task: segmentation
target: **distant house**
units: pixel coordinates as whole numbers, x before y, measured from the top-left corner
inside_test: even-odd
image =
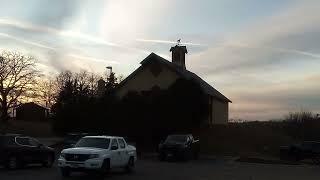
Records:
[[[198,84],[201,88],[208,98],[209,110],[208,116],[205,120],[206,124],[210,125],[217,124],[225,124],[228,122],[229,112],[229,106],[228,106],[231,101],[221,93],[195,74],[187,70],[185,64],[185,55],[187,52],[186,46],[178,46],[171,47],[170,51],[172,52],[172,62],[169,61],[153,53],[148,56],[141,62],[141,66],[138,68],[119,84],[117,89],[115,93],[120,99],[128,94],[129,92],[134,91],[139,93],[143,93],[145,91],[149,91],[155,88],[165,90],[177,80],[183,78],[183,79],[192,80]]]
[[[48,118],[49,113],[49,109],[48,109],[33,102],[29,102],[31,103],[25,103],[18,106],[15,110],[16,118],[17,120],[32,121],[46,121]]]

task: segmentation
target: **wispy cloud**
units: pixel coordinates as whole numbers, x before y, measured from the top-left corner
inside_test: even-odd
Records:
[[[177,41],[160,40],[155,39],[136,39],[136,41],[140,42],[155,43],[170,44],[177,44]],[[182,42],[179,44],[183,45],[198,46],[208,46],[205,44],[196,43],[186,42]]]
[[[31,41],[21,39],[5,33],[0,33],[0,36],[11,39],[24,44],[33,46],[44,49],[49,50],[55,53],[59,53],[59,49],[52,47],[39,43]],[[113,64],[120,64],[120,63],[116,61],[112,61],[100,58],[98,58],[90,56],[85,56],[77,54],[71,53],[66,53],[66,54],[62,56],[66,57],[70,57],[75,59],[91,61],[91,62],[95,62]],[[40,61],[39,60],[38,64],[41,68],[43,66],[47,67],[49,66],[42,63],[44,62]],[[57,64],[52,62],[51,64]],[[61,63],[59,60],[58,63]],[[59,59],[55,59],[56,61]],[[60,68],[62,67],[60,66],[59,66]],[[74,65],[76,65],[75,63]]]
[[[98,37],[91,36],[87,34],[82,33],[69,30],[63,30],[50,27],[46,26],[39,25],[27,22],[24,22],[12,19],[0,19],[0,25],[5,26],[9,26],[21,29],[23,29],[37,32],[48,33],[59,36],[64,36],[64,37],[81,39],[92,42],[106,45],[111,46],[121,46],[114,43],[110,42]]]
[[[16,20],[12,19],[6,19],[2,18],[1,20],[0,18],[0,25],[3,26],[9,26],[17,28],[22,29],[38,32],[47,33],[58,36],[62,36],[67,38],[71,38],[83,40],[93,43],[100,44],[113,47],[121,48],[138,51],[146,54],[151,53],[145,50],[140,49],[123,45],[105,40],[103,37],[99,37],[86,34],[82,33],[78,31],[57,29],[52,27],[39,25],[31,23]]]
[[[311,52],[294,49],[291,49],[279,47],[271,47],[259,45],[253,45],[242,43],[235,43],[225,42],[227,43],[223,43],[220,45],[217,46],[226,46],[224,47],[230,46],[243,48],[256,49],[261,49],[278,52],[288,53],[290,54],[301,55],[313,58],[320,59],[320,54],[312,53]]]
[[[55,48],[39,43],[26,40],[19,38],[16,37],[5,33],[0,33],[0,36],[14,40],[22,43],[34,46],[41,48],[52,50],[56,50]]]
[[[107,63],[114,64],[121,64],[117,61],[113,61],[99,58],[96,58],[88,56],[84,56],[70,53],[71,54],[67,54],[67,56],[79,59],[82,59],[92,61]]]
[[[100,51],[100,53],[93,53],[86,49],[90,47],[91,51],[94,48],[101,49],[105,49],[111,53],[113,48],[118,52],[124,52],[140,54],[149,54],[149,51],[108,41],[101,37],[83,33],[79,31],[59,29],[47,26],[6,18],[0,18],[0,26],[18,29],[28,32],[28,34],[32,34],[35,36],[27,36],[27,35],[9,31],[3,32],[0,31],[0,36],[10,40],[17,41],[16,46],[20,43],[24,44],[20,48],[25,49],[24,45],[28,45],[46,50],[50,50],[50,52],[39,50],[35,50],[35,54],[39,55],[43,60],[38,63],[43,63],[52,68],[52,71],[59,71],[67,69],[88,68],[92,70],[104,64],[112,64],[117,65],[121,62],[98,57],[104,57],[105,55],[114,57],[115,53],[107,54]],[[48,38],[48,41],[44,41],[43,37]],[[89,55],[82,55],[87,54]]]

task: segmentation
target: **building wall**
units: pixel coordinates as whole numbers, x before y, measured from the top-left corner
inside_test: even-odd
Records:
[[[224,124],[228,123],[228,113],[229,115],[228,108],[228,102],[223,102],[212,97],[211,98],[212,112],[212,116],[211,123],[214,124]]]
[[[121,87],[117,90],[117,96],[121,98],[131,91],[136,91],[140,92],[142,91],[151,90],[153,86],[157,86],[161,88],[159,89],[166,89],[177,80],[178,76],[175,72],[163,66],[157,64],[158,66],[156,70],[154,69],[155,67],[150,64],[151,65],[147,65],[131,79],[128,81]]]
[[[177,74],[173,71],[165,67],[160,66],[161,72],[157,74],[153,71],[154,66],[150,65],[146,65],[141,71],[134,75],[132,79],[128,80],[124,85],[117,90],[117,96],[121,98],[125,96],[128,92],[132,91],[136,91],[138,92],[151,90],[154,86],[158,86],[162,89],[166,89],[172,84],[179,78]],[[211,114],[209,113],[207,118],[207,124],[226,124],[228,121],[228,102],[223,102],[218,100],[211,96],[208,97],[208,98],[212,106],[208,108],[211,110]]]
[[[17,120],[32,121],[43,121],[47,120],[47,110],[44,108],[36,105],[30,104],[26,104],[22,105],[16,109],[16,118]]]

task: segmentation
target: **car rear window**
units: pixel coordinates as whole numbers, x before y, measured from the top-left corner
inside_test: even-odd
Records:
[[[171,135],[167,137],[166,142],[169,142],[167,143],[172,142],[186,142],[187,140],[187,136],[183,135]]]

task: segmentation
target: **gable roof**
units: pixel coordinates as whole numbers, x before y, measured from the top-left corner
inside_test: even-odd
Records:
[[[118,86],[119,88],[124,85],[124,84],[135,76],[138,72],[142,71],[144,65],[151,62],[156,61],[166,66],[181,76],[182,78],[194,80],[195,82],[199,84],[203,91],[207,94],[217,98],[218,99],[222,101],[229,102],[233,102],[230,100],[221,93],[206,82],[201,78],[195,74],[187,70],[180,67],[180,66],[173,63],[161,57],[154,53],[151,53],[150,55],[146,57],[143,61],[140,62],[141,66],[138,68],[126,78],[122,81],[120,83]]]
[[[18,105],[19,106],[15,108],[19,109],[27,106],[32,107],[36,107],[44,109],[49,109],[45,107],[33,102],[26,102],[28,103],[25,103]]]

